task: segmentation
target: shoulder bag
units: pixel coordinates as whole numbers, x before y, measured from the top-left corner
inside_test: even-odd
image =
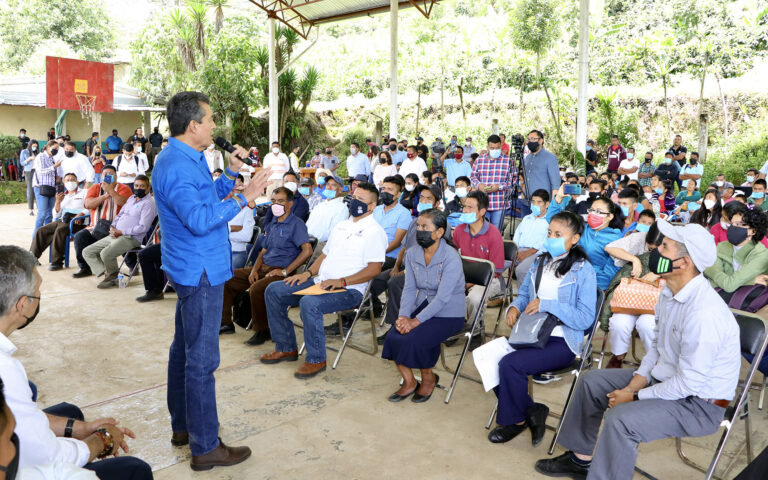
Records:
[[[548,342],[552,332],[559,321],[555,316],[547,312],[539,312],[529,315],[523,312],[513,327],[509,339],[509,345],[515,349],[532,348],[543,349]],[[535,284],[535,293],[537,299],[545,261],[540,259],[536,273]]]

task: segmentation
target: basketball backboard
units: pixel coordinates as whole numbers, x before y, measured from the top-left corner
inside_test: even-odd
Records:
[[[113,112],[114,76],[114,65],[105,63],[46,56],[46,107],[53,109],[78,110],[88,110],[92,112]]]

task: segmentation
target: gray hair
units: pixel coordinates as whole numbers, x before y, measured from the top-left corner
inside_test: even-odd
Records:
[[[28,251],[17,246],[5,245],[0,245],[0,316],[5,316],[11,309],[14,304],[23,296],[33,295],[36,283],[33,272],[37,262],[34,256]]]

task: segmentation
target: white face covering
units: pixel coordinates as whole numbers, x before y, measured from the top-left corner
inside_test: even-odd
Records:
[[[66,189],[71,192],[76,190],[78,185],[78,183],[76,182],[65,182],[65,184],[64,184]]]
[[[296,191],[298,186],[297,183],[293,182],[286,182],[285,184],[284,182],[284,187],[294,192]]]
[[[406,191],[412,192],[415,188],[415,185],[411,184],[406,184],[405,187]]]
[[[141,153],[142,152],[142,148],[141,145],[137,145],[135,148],[135,150],[137,153]]]
[[[213,151],[215,146],[216,145],[212,144],[208,146],[208,150],[210,151]]]
[[[281,150],[277,147],[276,147],[272,148],[272,150],[273,154],[277,155],[280,151]]]
[[[707,199],[708,200],[704,200],[704,204],[707,209],[710,210],[715,206],[716,202],[715,200]]]

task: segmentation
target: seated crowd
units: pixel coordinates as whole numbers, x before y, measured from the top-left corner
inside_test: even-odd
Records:
[[[310,160],[300,159],[301,148],[284,155],[277,141],[262,159],[256,147],[249,149],[252,165],[241,167],[229,198],[238,196],[258,167],[271,169],[265,200],[249,204],[227,225],[234,276],[224,284],[220,334],[234,334],[237,324],[254,329],[246,345],[274,344],[274,350],[259,357],[264,365],[299,360],[299,347],[288,309],[297,306],[307,356],[293,375],[310,379],[326,369],[326,336],[345,334],[366,293],[370,292],[373,315],[389,327],[379,338],[383,358],[394,361],[403,381],[389,401],[426,402],[440,382],[434,371],[442,345],[478,316],[482,330],[488,299],[502,298],[512,277],[519,287],[504,316],[510,329],[522,318],[544,312],[558,321],[543,348],[514,348],[498,361],[498,424],[487,437],[492,443],[506,442],[530,428],[534,446],[541,442],[550,408],[530,397],[527,378],[566,367],[580,354],[585,336],[598,321],[613,354],[605,369],[588,372],[575,391],[571,410],[564,420],[560,443],[570,450],[557,458],[537,462],[536,469],[545,475],[599,478],[631,478],[638,443],[671,436],[701,436],[715,432],[735,391],[739,369],[739,335],[736,321],[716,291],[731,293],[746,285],[768,285],[768,228],[765,168],[748,170],[745,182],[729,182],[720,174],[712,184],[702,185],[704,170],[695,151],[688,156],[678,136],[657,167],[650,151],[642,163],[614,137],[606,149],[607,169],[599,174],[594,142],[589,142],[584,175],[564,170],[544,147],[544,134],[534,129],[523,147],[526,176],[510,161],[511,147],[501,135],[489,135],[486,146],[476,150],[469,136],[462,147],[454,136],[447,147],[439,137],[429,148],[419,136],[414,143],[385,137],[380,145],[368,139],[368,155],[352,142],[347,159],[340,161],[332,147],[316,148]],[[50,270],[62,270],[71,236],[79,269],[72,277],[104,276],[97,288],[118,286],[120,258],[135,272],[138,263],[146,292],[137,302],[163,300],[167,279],[162,269],[162,234],[148,173],[154,164],[142,153],[147,141],[139,132],[126,143],[108,139],[105,150],[120,155],[105,162],[96,133],[81,164],[65,164],[75,144],[51,140],[34,156],[38,214],[29,256],[15,250],[1,266],[0,276],[24,269],[28,284],[0,305],[0,369],[11,414],[0,410],[7,423],[23,409],[47,435],[18,439],[45,447],[59,440],[71,453],[22,458],[22,466],[57,460],[98,471],[92,460],[107,449],[97,433],[107,430],[114,454],[131,432],[105,420],[85,423],[75,406],[66,410],[74,422],[37,410],[21,365],[9,359],[13,349],[7,336],[33,319],[39,302],[40,276],[28,265],[50,248]],[[634,314],[611,310],[610,301],[626,278],[663,286],[655,313]],[[488,287],[466,282],[461,259],[490,261],[495,271]],[[212,179],[226,173],[226,156],[212,146],[203,152]],[[637,370],[622,369],[636,330],[646,354]],[[344,311],[343,322],[324,327],[324,315]],[[505,258],[505,240],[517,245],[515,258]],[[315,169],[310,175],[299,175],[299,164]],[[128,456],[125,469],[143,469]],[[346,164],[348,179],[337,176],[341,164]],[[596,302],[600,292],[606,295],[602,306]],[[15,368],[19,377],[5,378]],[[768,360],[760,368],[768,374]]]

